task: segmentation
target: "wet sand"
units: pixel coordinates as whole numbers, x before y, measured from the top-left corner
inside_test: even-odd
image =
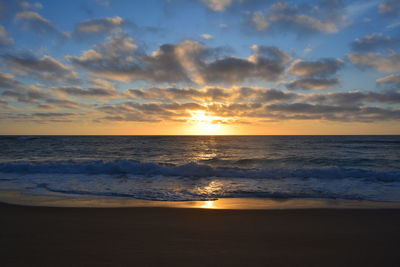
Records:
[[[400,266],[399,246],[400,242],[400,209],[307,209],[285,210],[229,210],[162,208],[73,208],[35,207],[0,204],[0,249],[1,266]]]

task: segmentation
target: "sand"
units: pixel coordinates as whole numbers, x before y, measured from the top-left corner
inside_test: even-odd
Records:
[[[71,208],[35,207],[0,204],[1,219],[0,224],[1,266],[400,266],[400,209],[308,209],[286,210],[223,210],[172,208]]]

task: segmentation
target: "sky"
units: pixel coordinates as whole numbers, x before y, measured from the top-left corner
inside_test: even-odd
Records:
[[[330,0],[308,1],[236,0],[154,0],[138,1],[106,0],[34,1],[0,0],[0,134],[33,135],[61,134],[68,135],[198,135],[230,134],[234,135],[305,134],[400,134],[400,0],[360,0],[350,1]]]

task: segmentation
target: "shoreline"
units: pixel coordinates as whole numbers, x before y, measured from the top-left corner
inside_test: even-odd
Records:
[[[22,206],[6,204],[0,204],[1,219],[0,238],[2,266],[247,266],[398,266],[400,259],[398,252],[398,245],[400,241],[400,209],[319,209],[267,210],[221,210],[188,208],[184,209],[172,208],[127,208],[69,208]]]
[[[25,194],[19,191],[4,190],[0,190],[0,203],[23,206],[46,207],[71,208],[71,207],[82,208],[144,208],[148,207],[153,208],[174,208],[197,209],[236,210],[288,210],[311,209],[400,209],[400,202],[377,202],[361,200],[320,199],[301,198],[285,199],[251,198],[221,198],[216,200],[204,201],[163,201],[145,200],[126,198],[110,197],[106,198],[94,197],[84,197],[77,195],[55,195],[33,195]]]

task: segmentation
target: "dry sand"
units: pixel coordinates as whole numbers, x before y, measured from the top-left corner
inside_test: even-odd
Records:
[[[160,208],[68,208],[34,207],[0,204],[1,219],[0,224],[1,266],[400,266],[400,209],[314,209],[292,210],[223,210]]]

